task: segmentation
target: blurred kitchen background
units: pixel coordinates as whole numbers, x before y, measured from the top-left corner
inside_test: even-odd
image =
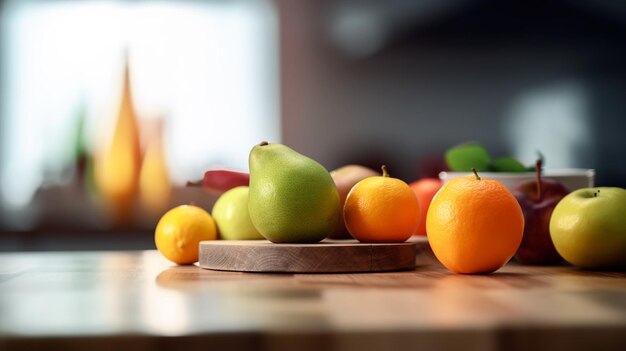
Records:
[[[0,3],[0,251],[62,249],[154,248],[152,232],[160,215],[175,205],[193,202],[210,210],[217,195],[185,186],[186,181],[200,179],[206,169],[221,167],[247,171],[248,150],[261,141],[282,142],[333,169],[350,162],[376,167],[385,162],[394,176],[409,182],[425,176],[434,176],[443,168],[442,155],[447,148],[468,141],[482,142],[494,156],[512,155],[531,165],[541,150],[546,159],[545,168],[595,168],[597,185],[626,186],[626,2],[617,0],[519,1],[475,0],[409,0],[367,1],[347,0],[77,1],[9,0]]]

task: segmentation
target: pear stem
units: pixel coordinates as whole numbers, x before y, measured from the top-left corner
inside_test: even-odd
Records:
[[[481,180],[481,179],[478,174],[476,169],[474,168],[472,168],[472,171],[475,176],[477,180]]]
[[[270,144],[266,141],[262,141],[259,145],[258,143],[258,146],[265,146]]]
[[[382,171],[382,176],[385,177],[389,177],[389,173],[388,172],[387,167],[386,165],[382,165],[381,167]]]
[[[541,173],[542,159],[540,158],[538,159],[537,159],[535,167],[536,175],[537,195],[536,193],[537,202],[541,202],[542,201],[543,193],[541,177]]]

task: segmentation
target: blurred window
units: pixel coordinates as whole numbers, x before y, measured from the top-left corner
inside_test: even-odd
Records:
[[[166,152],[172,180],[176,184],[201,177],[206,168],[219,166],[247,170],[247,156],[251,146],[262,140],[279,141],[278,84],[278,27],[274,4],[268,1],[241,1],[138,2],[102,1],[5,1],[1,13],[0,94],[0,196],[5,207],[17,208],[27,205],[37,189],[46,184],[61,184],[71,179],[77,134],[91,153],[102,136],[102,131],[115,117],[120,99],[125,56],[129,62],[133,101],[138,117],[142,119],[164,118]]]

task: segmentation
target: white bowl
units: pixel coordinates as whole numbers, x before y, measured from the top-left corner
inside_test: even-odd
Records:
[[[555,169],[553,170],[544,170],[542,177],[556,180],[560,182],[571,191],[583,188],[594,187],[595,170],[591,169]],[[536,178],[535,172],[477,172],[481,178],[497,180],[510,190],[512,190],[521,183],[532,180]],[[472,172],[440,172],[439,177],[444,184],[453,179],[464,176],[472,175]]]

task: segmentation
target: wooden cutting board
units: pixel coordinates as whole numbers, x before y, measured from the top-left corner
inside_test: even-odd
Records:
[[[327,240],[314,244],[277,244],[264,240],[240,241],[218,241],[201,241],[199,251],[199,266],[206,269],[248,272],[318,273],[375,272],[406,270],[415,269],[417,242],[393,243],[360,243],[355,240]]]

